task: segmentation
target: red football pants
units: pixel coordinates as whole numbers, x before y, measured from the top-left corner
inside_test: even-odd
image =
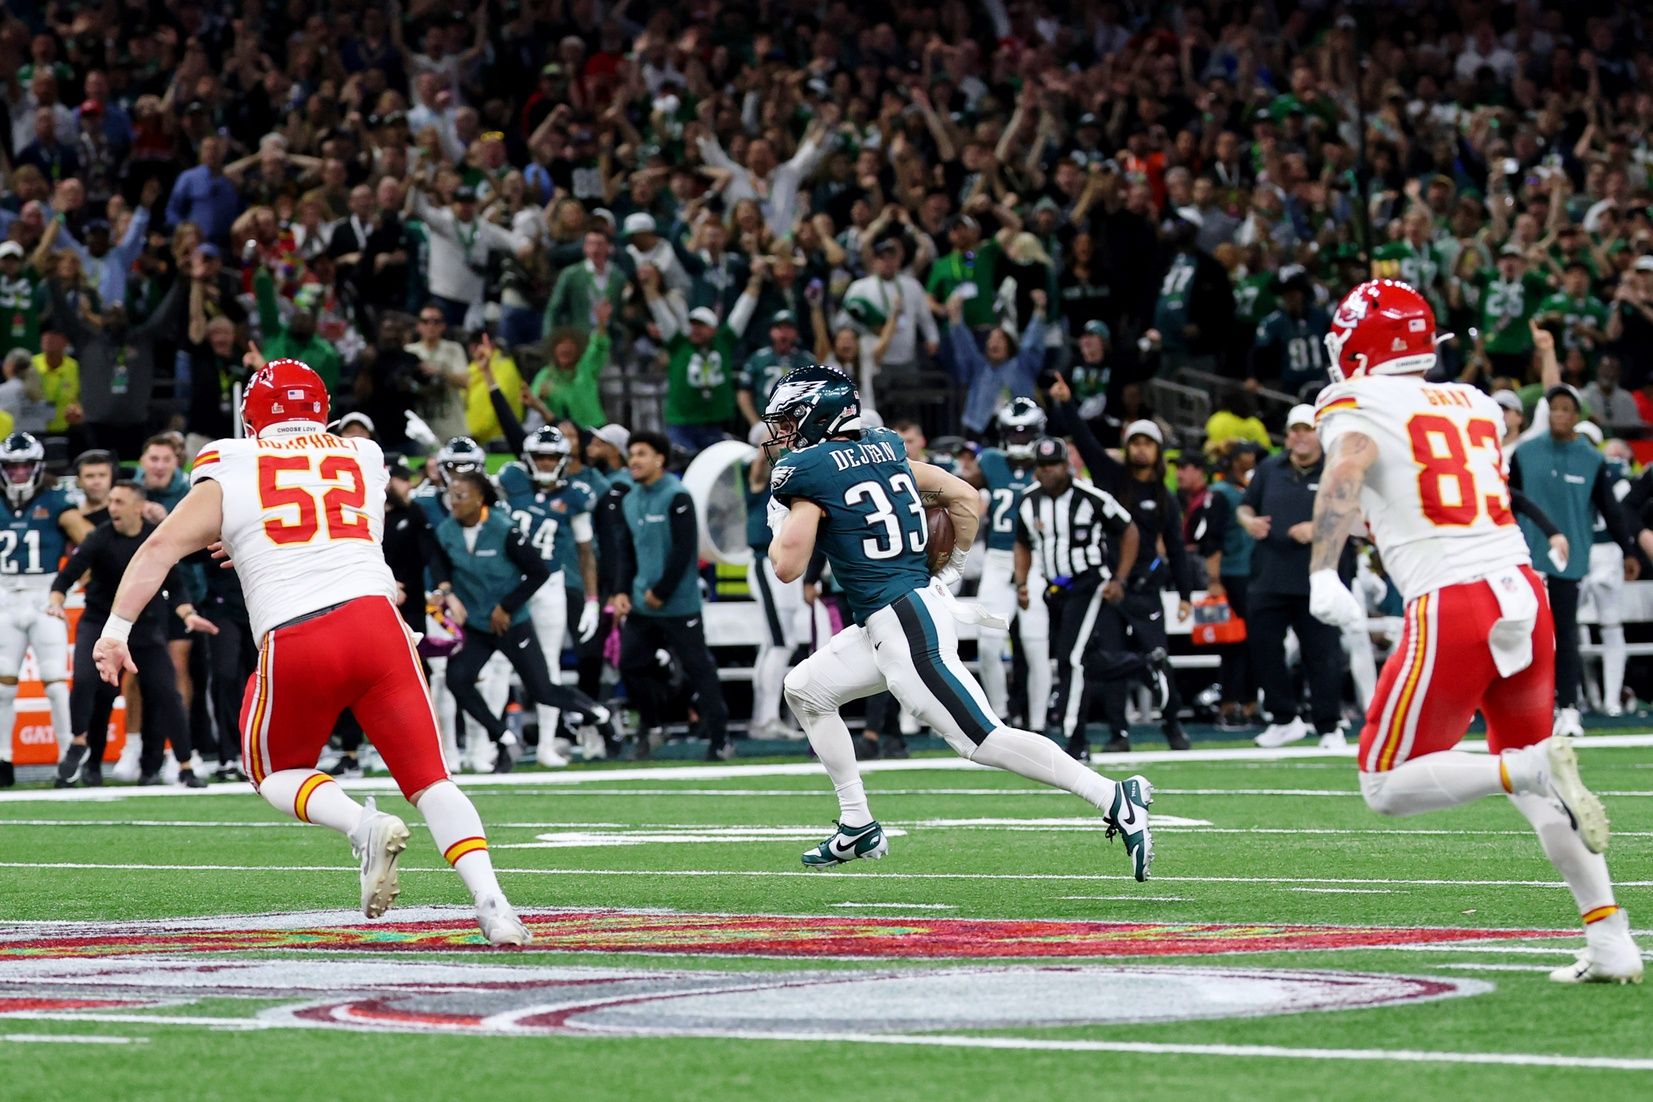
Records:
[[[1415,598],[1407,607],[1403,637],[1384,667],[1368,711],[1359,746],[1359,766],[1362,771],[1386,771],[1420,755],[1450,749],[1460,741],[1477,709],[1487,720],[1489,748],[1494,752],[1531,745],[1551,734],[1555,678],[1555,642],[1553,622],[1543,582],[1529,567],[1521,570],[1538,597],[1539,610],[1532,636],[1532,663],[1508,679],[1499,675],[1487,640],[1501,612],[1490,584],[1480,581],[1452,586]]]
[[[412,636],[393,605],[382,597],[362,597],[315,618],[269,632],[260,648],[258,667],[247,686],[241,714],[243,762],[255,788],[267,775],[283,769],[314,769],[341,712],[349,707],[408,799],[431,784],[448,779],[435,716]]]

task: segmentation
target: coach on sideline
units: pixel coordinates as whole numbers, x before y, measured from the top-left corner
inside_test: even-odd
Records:
[[[1346,740],[1339,730],[1343,654],[1340,629],[1320,622],[1309,613],[1309,568],[1313,510],[1325,458],[1315,430],[1313,407],[1301,403],[1288,413],[1286,450],[1258,464],[1237,513],[1240,523],[1255,541],[1249,590],[1248,641],[1263,689],[1270,726],[1255,739],[1259,746],[1276,747],[1305,738],[1308,733],[1286,663],[1285,638],[1288,629],[1295,632],[1307,678],[1313,721],[1323,747],[1341,747]]]
[[[122,577],[134,554],[157,526],[143,517],[147,496],[140,483],[116,483],[107,501],[110,523],[95,528],[75,550],[52,584],[47,614],[62,620],[67,591],[89,572],[84,611],[77,630],[71,704],[72,742],[58,768],[57,787],[71,787],[80,771],[87,786],[102,784],[101,764],[107,737],[107,725],[117,691],[100,678],[91,657]],[[218,628],[200,616],[186,599],[180,569],[175,565],[163,589],[137,619],[128,644],[138,668],[137,679],[150,720],[142,754],[142,784],[156,783],[162,763],[164,741],[170,736],[180,769],[179,782],[188,788],[205,788],[207,781],[196,776],[190,766],[192,751],[189,727],[167,649],[166,617],[176,614],[184,631],[217,634]]]

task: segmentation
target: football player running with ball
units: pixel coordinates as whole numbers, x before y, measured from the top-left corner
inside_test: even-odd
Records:
[[[135,670],[125,641],[136,619],[178,559],[221,541],[238,572],[259,649],[257,672],[248,685],[242,711],[243,762],[255,789],[278,811],[346,834],[361,865],[361,908],[370,919],[382,915],[398,894],[397,861],[410,835],[401,819],[353,801],[329,775],[314,768],[341,711],[351,708],[407,798],[424,816],[434,841],[473,895],[482,932],[493,945],[523,945],[530,936],[507,902],[492,870],[482,823],[472,803],[449,779],[413,636],[396,610],[396,587],[381,549],[388,475],[380,447],[369,438],[343,439],[326,432],[329,398],[321,378],[302,362],[282,358],[260,368],[246,388],[241,415],[253,438],[219,440],[196,457],[190,492],[135,554],[124,575],[93,657],[104,680],[117,685],[124,670]]]
[[[1375,280],[1359,285],[1340,304],[1326,338],[1334,383],[1319,395],[1316,418],[1327,460],[1315,503],[1310,610],[1325,623],[1344,627],[1364,612],[1337,574],[1338,556],[1363,512],[1389,577],[1407,601],[1403,637],[1384,668],[1358,744],[1361,791],[1371,809],[1396,817],[1456,806],[1487,796],[1506,795],[1534,827],[1546,854],[1569,886],[1585,923],[1586,946],[1575,963],[1550,973],[1557,983],[1640,982],[1644,967],[1601,856],[1610,835],[1605,809],[1580,780],[1572,739],[1550,736],[1555,675],[1554,628],[1544,585],[1532,569],[1525,540],[1515,522],[1501,459],[1502,413],[1490,397],[1470,385],[1427,383],[1425,375],[1435,362],[1435,316],[1418,291],[1399,281]],[[1485,716],[1490,756],[1455,749],[1477,709]]]
[[[771,475],[775,535],[769,554],[776,573],[784,582],[802,575],[818,546],[846,596],[855,622],[785,677],[785,695],[835,786],[841,810],[836,832],[802,857],[806,867],[827,868],[859,858],[881,858],[889,843],[869,809],[849,731],[838,711],[844,703],[888,690],[963,757],[1072,792],[1102,811],[1111,836],[1122,833],[1134,877],[1147,880],[1153,855],[1148,812],[1153,789],[1140,775],[1116,782],[1089,770],[1044,736],[1005,726],[957,655],[956,617],[984,618],[980,611],[956,604],[949,591],[979,526],[977,489],[932,465],[908,460],[900,435],[883,428],[862,428],[857,390],[848,377],[832,368],[811,365],[783,376],[770,396],[763,417],[772,432],[766,447],[790,452],[777,462]],[[928,555],[927,498],[945,507],[957,539],[951,558],[932,579]]]

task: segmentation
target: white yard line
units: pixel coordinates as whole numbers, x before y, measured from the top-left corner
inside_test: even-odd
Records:
[[[1565,889],[1562,881],[1457,879],[1177,876],[1153,877],[1155,883],[1216,883],[1435,886]],[[499,872],[515,875],[700,878],[738,877],[819,879],[832,875],[821,871],[778,869],[771,870],[520,868],[499,868]],[[329,866],[105,863],[81,862],[0,862],[0,868],[134,871],[233,872],[300,872],[357,873],[356,866],[334,865]],[[907,873],[878,871],[861,873],[843,872],[837,875],[863,875],[882,880],[914,880],[1094,882],[1126,879],[1126,875],[1102,872],[1058,874],[1034,873],[995,874],[967,873]],[[403,866],[399,870],[405,873],[450,873],[450,868]],[[1619,888],[1653,888],[1653,880],[1618,881]]]
[[[0,1042],[7,1042],[25,1044],[48,1043],[81,1044],[104,1044],[119,1045],[147,1043],[150,1038],[107,1035],[85,1035],[18,1033],[0,1034]]]
[[[825,777],[818,763],[802,761],[764,764],[657,766],[494,775],[465,775],[455,779],[465,788],[570,788],[636,781],[713,781],[766,777]],[[1256,764],[1333,759],[1352,763],[1355,750],[1324,751],[1314,747],[1266,749],[1241,746],[1185,751],[1150,751],[1100,756],[1094,765],[1114,774],[1127,766],[1188,763]],[[80,801],[89,802],[188,795],[192,798],[251,793],[250,784],[216,784],[207,789],[192,792],[168,786],[133,788],[108,787],[96,789],[9,791],[0,795],[0,803]],[[864,775],[921,772],[984,772],[986,768],[955,757],[863,762],[859,768]],[[1632,735],[1588,736],[1576,740],[1581,748],[1653,749],[1653,733]],[[393,791],[396,787],[392,779],[387,776],[339,781],[344,789],[370,792]],[[1484,741],[1466,741],[1458,748],[1472,752],[1486,752]],[[1023,790],[981,790],[984,794],[1021,795]],[[820,795],[816,792],[759,792],[763,795]],[[1293,790],[1247,790],[1252,794],[1291,794]],[[1327,790],[1326,795],[1355,795],[1353,791]],[[1210,794],[1230,794],[1225,790],[1209,790]],[[665,790],[665,794],[684,794],[679,790]],[[1631,794],[1653,796],[1653,792]]]
[[[1624,1071],[1653,1071],[1653,1059],[1577,1056],[1557,1054],[1436,1051],[1397,1049],[1349,1049],[1254,1045],[1170,1043],[953,1035],[925,1035],[907,1036],[860,1033],[826,1034],[719,1033],[715,1036],[751,1040],[788,1040],[816,1045],[835,1042],[999,1050],[1026,1050],[1263,1059],[1282,1059],[1417,1064],[1437,1063],[1474,1065],[1581,1068]]]
[[[836,908],[895,909],[948,910],[958,910],[956,905],[933,903],[907,903],[891,902],[887,903],[873,902],[850,902],[846,901],[830,905]]]
[[[1335,887],[1299,887],[1290,887],[1289,891],[1305,893],[1336,894],[1404,894],[1406,892],[1388,888],[1357,888]]]

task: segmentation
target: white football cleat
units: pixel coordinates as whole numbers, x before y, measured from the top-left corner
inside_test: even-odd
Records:
[[[1643,980],[1644,966],[1640,951],[1630,936],[1627,914],[1621,909],[1609,917],[1586,927],[1587,944],[1574,963],[1553,970],[1550,974],[1551,981],[1566,984],[1606,983],[1619,984],[1639,984]]]
[[[531,935],[504,897],[495,895],[486,897],[478,901],[476,907],[478,922],[482,932],[491,946],[523,946],[531,942]]]
[[[1319,748],[1325,750],[1345,750],[1348,745],[1348,739],[1341,729],[1320,735],[1319,740]]]
[[[1286,723],[1272,723],[1261,733],[1254,738],[1254,742],[1257,746],[1265,748],[1276,748],[1305,739],[1309,733],[1309,726],[1299,717],[1295,717]]]
[[[1557,709],[1552,729],[1552,735],[1576,737],[1583,735],[1583,730],[1579,710],[1574,707],[1565,707]]]
[[[349,836],[353,851],[361,866],[361,906],[366,917],[377,918],[387,911],[399,893],[397,862],[400,854],[406,850],[410,832],[401,818],[377,811],[374,798],[370,797],[364,802],[364,813],[357,827]]]
[[[1575,744],[1570,737],[1554,736],[1529,747],[1502,752],[1501,759],[1512,790],[1518,793],[1546,796],[1559,802],[1588,850],[1594,853],[1604,853],[1610,838],[1610,821],[1602,801],[1585,786],[1579,773]]]
[[[581,726],[577,731],[579,752],[583,761],[589,761],[606,759],[608,755],[606,745],[600,731],[595,726]]]
[[[141,777],[141,733],[129,734],[118,759],[111,770],[111,778],[119,782],[128,783],[136,782]]]
[[[542,743],[538,749],[536,763],[545,768],[566,768],[570,763],[569,759],[561,754],[556,748],[554,741],[550,744]]]

